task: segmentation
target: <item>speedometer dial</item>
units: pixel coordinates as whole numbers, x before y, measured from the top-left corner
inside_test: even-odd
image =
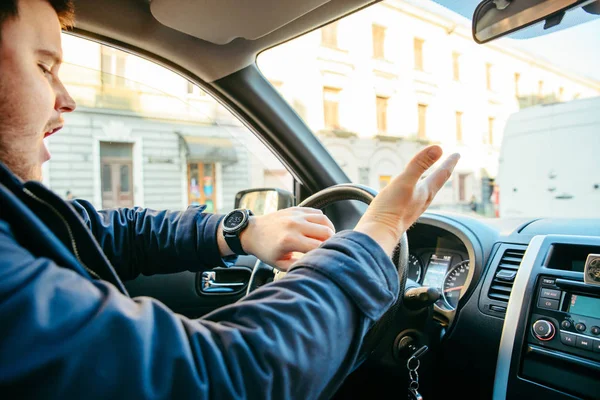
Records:
[[[443,289],[443,296],[446,303],[452,310],[456,309],[460,296],[460,294],[464,286],[468,276],[470,265],[469,259],[452,267],[447,273],[444,280]]]
[[[418,283],[422,274],[423,266],[422,262],[419,257],[415,256],[414,254],[410,253],[408,263],[408,278]]]

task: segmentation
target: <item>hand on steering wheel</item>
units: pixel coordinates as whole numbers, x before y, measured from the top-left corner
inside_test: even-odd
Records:
[[[320,246],[322,242],[328,239],[335,234],[335,227],[326,215],[320,209],[305,207],[292,207],[261,216],[251,217],[248,227],[240,235],[242,246],[247,253],[255,256],[260,260],[282,271],[287,271],[299,258],[298,253],[306,253]]]

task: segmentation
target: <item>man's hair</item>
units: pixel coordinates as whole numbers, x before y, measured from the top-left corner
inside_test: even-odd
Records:
[[[60,22],[63,29],[71,27],[74,22],[74,6],[72,0],[45,0],[53,7],[57,14]],[[0,0],[0,33],[3,23],[9,19],[18,17],[19,6],[19,0]]]

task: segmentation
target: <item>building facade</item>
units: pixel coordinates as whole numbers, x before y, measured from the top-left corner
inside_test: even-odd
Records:
[[[447,153],[458,151],[463,155],[455,173],[437,197],[433,207],[462,210],[477,202],[480,212],[491,216],[490,196],[497,169],[503,129],[509,116],[526,106],[600,95],[600,83],[562,70],[519,49],[508,39],[484,46],[473,43],[469,22],[428,1],[388,0],[259,55],[258,64],[265,75],[317,135],[352,181],[381,189],[399,172],[417,150],[430,143],[440,143]],[[58,192],[90,199],[98,207],[129,206],[180,209],[190,204],[207,204],[210,211],[230,211],[236,191],[254,187],[273,186],[291,190],[291,177],[273,155],[222,106],[181,77],[146,60],[81,39],[65,35],[63,78],[80,108],[67,118],[66,128],[48,142],[53,158],[46,168],[46,183]]]

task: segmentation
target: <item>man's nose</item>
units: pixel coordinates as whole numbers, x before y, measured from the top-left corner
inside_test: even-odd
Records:
[[[73,112],[76,108],[76,103],[70,95],[67,90],[61,82],[57,80],[56,85],[57,85],[56,90],[56,100],[55,109],[60,112],[63,113]]]

